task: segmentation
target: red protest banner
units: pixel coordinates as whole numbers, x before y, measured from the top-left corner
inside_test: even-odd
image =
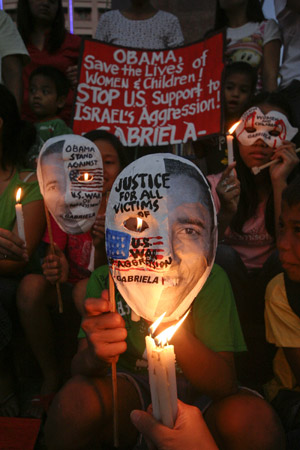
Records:
[[[85,40],[82,49],[80,75],[76,98],[73,123],[74,134],[82,134],[93,129],[103,128],[118,136],[125,146],[137,146],[175,144],[220,132],[221,112],[220,98],[224,40],[223,33],[219,33],[206,40],[175,49],[161,50],[138,50],[118,47],[93,40]]]

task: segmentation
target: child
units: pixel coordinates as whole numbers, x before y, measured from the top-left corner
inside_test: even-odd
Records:
[[[275,226],[279,216],[282,190],[287,184],[294,169],[298,166],[299,160],[295,152],[295,145],[284,138],[287,129],[292,137],[297,133],[288,122],[289,109],[283,96],[275,93],[269,94],[259,94],[253,101],[254,107],[244,113],[240,124],[236,131],[237,143],[235,150],[235,163],[231,165],[221,174],[208,176],[218,213],[218,225],[220,242],[215,261],[222,266],[228,274],[233,288],[242,325],[250,355],[257,355],[245,372],[245,376],[259,380],[262,373],[272,368],[267,366],[267,359],[263,345],[265,339],[263,313],[265,288],[269,280],[281,269],[275,253]],[[277,162],[257,175],[252,174],[252,168],[266,163],[276,158]],[[261,364],[257,363],[261,356]],[[250,381],[243,379],[244,383]]]
[[[300,427],[299,418],[297,421],[297,414],[299,410],[300,400],[299,390],[300,380],[300,298],[300,177],[298,177],[283,191],[282,200],[282,208],[279,223],[279,228],[277,244],[280,260],[282,264],[283,271],[270,281],[267,287],[265,309],[266,335],[267,340],[278,348],[273,365],[275,378],[266,385],[266,392],[268,400],[273,400],[284,424],[289,431],[297,428],[299,433]]]
[[[234,123],[238,121],[243,112],[248,108],[251,100],[254,93],[257,79],[257,71],[245,62],[236,62],[225,67],[223,77],[223,93],[224,115],[225,118],[224,129],[226,133]],[[206,173],[211,174],[218,173],[224,170],[227,165],[227,159],[226,155],[227,149],[226,137],[224,133],[219,136],[204,140],[194,142],[193,144],[197,158],[205,158]]]
[[[36,158],[42,145],[49,138],[65,134],[73,134],[72,130],[67,126],[63,120],[57,117],[58,113],[62,110],[65,104],[70,87],[69,81],[63,72],[52,66],[40,66],[32,71],[29,80],[29,105],[36,118],[35,125],[38,133],[39,143],[32,148],[28,156],[29,164],[36,168]]]
[[[59,387],[61,380],[61,372],[54,349],[54,328],[50,313],[57,304],[55,284],[59,280],[62,289],[66,319],[67,323],[66,333],[70,335],[73,329],[77,329],[73,336],[75,344],[79,324],[77,313],[75,320],[75,326],[71,327],[69,323],[70,318],[74,316],[73,306],[70,302],[73,287],[82,282],[85,289],[87,280],[90,275],[89,267],[92,244],[92,239],[99,240],[99,233],[98,229],[79,234],[65,234],[51,217],[53,238],[55,243],[56,255],[49,254],[45,259],[43,266],[43,275],[29,275],[23,278],[18,293],[18,306],[20,318],[28,340],[35,356],[42,370],[43,380],[40,393],[33,398],[33,404],[28,411],[28,415],[35,417],[41,417],[45,408]],[[119,172],[126,163],[123,146],[115,136],[103,130],[96,130],[85,135],[94,141],[100,152],[103,161],[104,175],[104,181],[102,201],[99,212],[104,213],[106,205],[106,194]],[[49,243],[49,237],[47,232],[44,237],[44,241]],[[103,247],[100,244],[100,253]]]
[[[111,380],[107,373],[111,361],[118,361],[118,407],[120,448],[133,448],[137,434],[130,422],[130,411],[150,402],[148,377],[145,356],[145,337],[148,333],[149,322],[144,319],[133,321],[128,303],[120,293],[122,283],[128,287],[128,297],[138,293],[139,285],[142,293],[138,302],[139,307],[155,314],[161,309],[172,304],[175,310],[206,273],[206,281],[199,293],[192,297],[192,309],[189,316],[173,339],[177,362],[183,373],[178,373],[178,392],[191,402],[198,400],[198,407],[207,405],[206,417],[218,446],[245,450],[249,448],[280,449],[283,444],[282,435],[276,417],[267,403],[257,396],[238,392],[233,361],[233,352],[243,350],[244,346],[230,285],[222,269],[214,265],[209,277],[206,269],[213,266],[216,235],[214,208],[208,186],[195,166],[171,155],[159,154],[142,158],[133,163],[119,175],[112,189],[109,205],[114,205],[107,213],[106,232],[112,237],[110,242],[117,252],[110,256],[117,285],[116,298],[117,313],[110,313],[108,298],[108,266],[102,266],[94,271],[88,283],[84,315],[79,350],[72,363],[74,376],[58,394],[49,412],[45,428],[46,442],[49,449],[69,449],[98,448],[99,444],[112,444],[112,399]],[[157,185],[156,198],[152,201],[145,201],[148,206],[144,209],[141,230],[136,228],[137,216],[142,213],[140,198],[145,196],[147,182]],[[152,257],[141,256],[140,249],[149,244],[154,253]],[[142,281],[156,278],[157,290]],[[159,294],[147,301],[148,291]],[[143,276],[133,276],[137,270]],[[123,182],[126,190],[119,189]],[[120,204],[116,202],[120,191]],[[133,247],[138,247],[139,257]],[[166,314],[172,316],[173,309]]]

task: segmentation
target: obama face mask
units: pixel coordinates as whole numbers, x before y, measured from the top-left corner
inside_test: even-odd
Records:
[[[164,322],[177,319],[185,313],[207,279],[214,261],[217,238],[216,215],[209,187],[200,170],[192,163],[175,155],[156,154],[138,159],[123,170],[115,181],[109,199],[106,215],[106,247],[111,271],[118,290],[135,313],[152,322],[165,312]]]

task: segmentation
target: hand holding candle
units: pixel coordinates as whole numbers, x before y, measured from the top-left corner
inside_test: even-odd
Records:
[[[24,224],[24,222],[23,211],[21,201],[22,190],[20,187],[17,191],[16,196],[16,206],[15,204],[16,217],[18,233],[19,237],[26,243]]]
[[[168,342],[188,315],[189,310],[178,323],[168,328],[158,335],[154,340],[152,336],[146,336],[146,344],[148,363],[149,379],[153,412],[154,417],[168,427],[173,428],[177,415],[177,389],[176,378],[175,361],[174,346],[168,344]],[[164,317],[164,313],[150,328],[150,334],[154,332]]]

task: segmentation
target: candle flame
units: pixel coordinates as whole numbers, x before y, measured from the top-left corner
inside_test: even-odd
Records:
[[[140,232],[142,228],[143,221],[142,219],[138,217],[137,220],[137,226],[136,231]]]
[[[20,188],[19,187],[16,193],[16,202],[19,203],[20,203],[20,201],[22,193],[22,189]]]
[[[92,181],[94,177],[92,177],[94,176],[90,174],[86,172],[82,174],[77,177],[77,180],[80,182],[87,182]]]
[[[173,325],[166,329],[158,335],[155,339],[155,341],[158,345],[163,346],[167,344],[171,339],[175,333],[184,321],[188,315],[190,311],[189,309],[186,313],[177,324]]]
[[[149,334],[152,335],[160,324],[164,317],[166,313],[165,311],[149,328]]]
[[[232,134],[238,126],[239,125],[241,121],[239,121],[234,124],[233,125],[228,131],[229,134]]]

